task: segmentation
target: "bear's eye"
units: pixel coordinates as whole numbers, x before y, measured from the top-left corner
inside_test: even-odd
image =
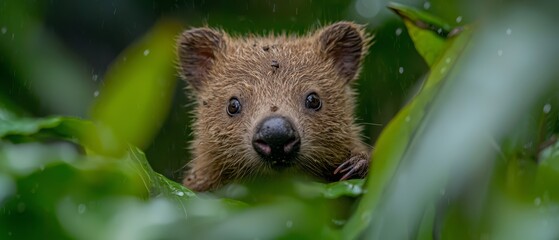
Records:
[[[321,105],[321,101],[317,94],[313,92],[308,95],[307,96],[305,100],[305,107],[316,111],[320,110],[322,103]]]
[[[227,107],[227,111],[228,115],[232,116],[240,113],[241,111],[241,104],[239,100],[235,97],[234,97],[229,100],[229,103]]]

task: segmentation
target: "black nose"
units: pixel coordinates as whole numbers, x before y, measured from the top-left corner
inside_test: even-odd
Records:
[[[277,116],[273,116],[264,119],[257,127],[252,141],[253,147],[263,159],[270,162],[274,165],[290,165],[290,161],[295,157],[299,150],[300,144],[300,140],[298,132],[293,127],[289,120],[284,117]]]

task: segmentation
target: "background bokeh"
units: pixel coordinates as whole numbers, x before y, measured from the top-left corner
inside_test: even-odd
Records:
[[[525,1],[473,0],[398,1],[406,5],[389,4],[400,16],[388,10],[386,1],[361,0],[349,1],[69,1],[0,0],[0,238],[113,239],[255,239],[354,239],[360,237],[370,239],[558,239],[559,232],[559,72],[556,66],[559,61],[558,3],[554,0]],[[173,68],[173,39],[184,29],[201,26],[217,27],[236,35],[285,31],[300,34],[337,20],[348,20],[367,25],[367,30],[376,36],[357,86],[359,94],[357,121],[365,126],[364,139],[376,147],[368,178],[324,184],[290,177],[233,184],[213,193],[195,193],[172,181],[180,178],[182,168],[189,158],[187,143],[191,137],[189,112],[192,107]]]

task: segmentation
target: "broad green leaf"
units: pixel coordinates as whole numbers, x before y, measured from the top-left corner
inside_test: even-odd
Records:
[[[442,20],[426,12],[396,3],[389,3],[388,8],[392,10],[401,17],[405,24],[409,34],[414,43],[416,49],[431,68],[433,64],[435,64],[447,48],[447,38],[455,34],[459,31],[459,28],[452,29],[450,25]]]
[[[61,201],[67,198],[71,198],[78,202],[79,208],[74,208],[74,212],[80,212],[81,207],[95,206],[97,201],[108,198],[123,197],[139,198],[148,194],[142,187],[137,175],[127,162],[90,156],[82,156],[73,146],[66,143],[51,143],[47,144],[35,143],[28,143],[14,144],[6,143],[0,145],[0,183],[10,187],[0,189],[0,209],[0,232],[9,233],[13,238],[24,239],[44,238],[46,233],[49,237],[60,239],[67,239],[67,234],[62,229],[56,214],[59,209]],[[29,232],[30,228],[35,230]]]
[[[413,140],[414,136],[430,108],[430,104],[443,84],[449,72],[454,66],[455,60],[459,57],[466,46],[470,37],[470,31],[464,31],[461,35],[449,40],[448,48],[440,59],[433,66],[429,76],[420,92],[408,105],[404,107],[382,132],[376,144],[375,150],[373,154],[374,163],[371,167],[367,181],[367,192],[361,200],[357,210],[343,230],[343,235],[345,239],[354,239],[367,227],[370,222],[375,210],[379,208],[379,203],[383,192],[387,189],[407,149]]]
[[[401,17],[407,20],[414,22],[418,25],[425,29],[429,29],[433,31],[437,31],[440,27],[442,31],[440,34],[442,36],[447,36],[454,26],[446,22],[440,18],[430,14],[428,12],[394,2],[387,3],[388,8],[392,10]]]
[[[348,180],[330,183],[325,185],[324,188],[323,196],[328,199],[333,199],[338,198],[344,196],[356,197],[362,195],[364,192],[363,186],[364,184],[364,179],[352,179]]]
[[[95,126],[88,121],[70,117],[51,117],[40,119],[25,118],[7,121],[0,121],[0,137],[7,139],[20,139],[23,137],[28,137],[33,141],[37,141],[39,137],[54,139],[58,138],[72,140],[81,145],[85,136],[90,140],[97,134]],[[143,152],[139,149],[129,145],[127,160],[135,170],[142,181],[147,191],[153,196],[163,195],[168,198],[177,200],[178,203],[196,195],[193,192],[179,184],[170,180],[156,172],[152,169]],[[45,153],[41,154],[38,153],[27,156],[27,161],[32,161],[36,164],[41,166],[49,162],[45,157]],[[22,154],[17,152],[4,150],[4,154],[9,154],[2,163],[9,163],[9,159],[13,159]],[[24,152],[34,153],[34,149],[46,149],[43,147],[32,148],[28,146]],[[79,156],[74,153],[66,156],[76,158]],[[22,163],[24,167],[29,165],[17,160],[16,163]],[[15,145],[9,149],[17,149],[17,145]]]
[[[120,155],[126,151],[128,143],[144,148],[149,144],[166,117],[169,110],[177,79],[174,66],[175,54],[174,48],[176,36],[180,30],[180,24],[173,21],[161,21],[149,33],[136,43],[127,49],[117,58],[108,71],[105,77],[105,85],[100,91],[99,96],[91,110],[91,115],[93,119],[99,126],[103,144],[96,147],[101,152]]]
[[[296,181],[293,183],[296,189],[296,195],[311,196],[329,199],[336,199],[342,197],[354,197],[361,196],[364,192],[363,186],[364,184],[364,179],[351,179],[347,180],[329,183],[312,182],[304,181]]]
[[[52,117],[54,118],[34,119],[30,118],[24,119],[10,120],[12,121],[4,120],[0,121],[0,137],[4,138],[5,136],[12,135],[18,135],[27,136],[31,135],[36,134],[41,130],[46,129],[50,129],[58,127],[62,121],[62,117]]]
[[[65,139],[77,142],[82,142],[86,135],[92,140],[95,138],[95,126],[89,121],[71,117],[63,117],[53,116],[55,117],[41,118],[16,118],[9,120],[0,120],[0,139],[14,140],[18,143],[18,140],[25,139],[37,141],[41,138]]]
[[[152,169],[143,152],[135,146],[129,146],[127,159],[132,162],[135,169],[141,179],[143,184],[152,197],[159,196],[174,200],[180,205],[184,204],[186,200],[196,196],[194,192],[177,183],[170,180],[156,172]]]

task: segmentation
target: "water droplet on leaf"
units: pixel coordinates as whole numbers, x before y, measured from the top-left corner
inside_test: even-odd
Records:
[[[289,220],[286,222],[286,226],[287,228],[291,228],[293,226],[293,222],[290,220]]]
[[[534,203],[537,207],[538,206],[541,204],[541,198],[538,197],[534,199]]]
[[[85,213],[85,212],[87,208],[85,204],[79,204],[78,207],[78,214],[82,214]]]
[[[551,111],[551,106],[548,102],[547,104],[545,104],[543,108],[543,112],[547,114]]]

